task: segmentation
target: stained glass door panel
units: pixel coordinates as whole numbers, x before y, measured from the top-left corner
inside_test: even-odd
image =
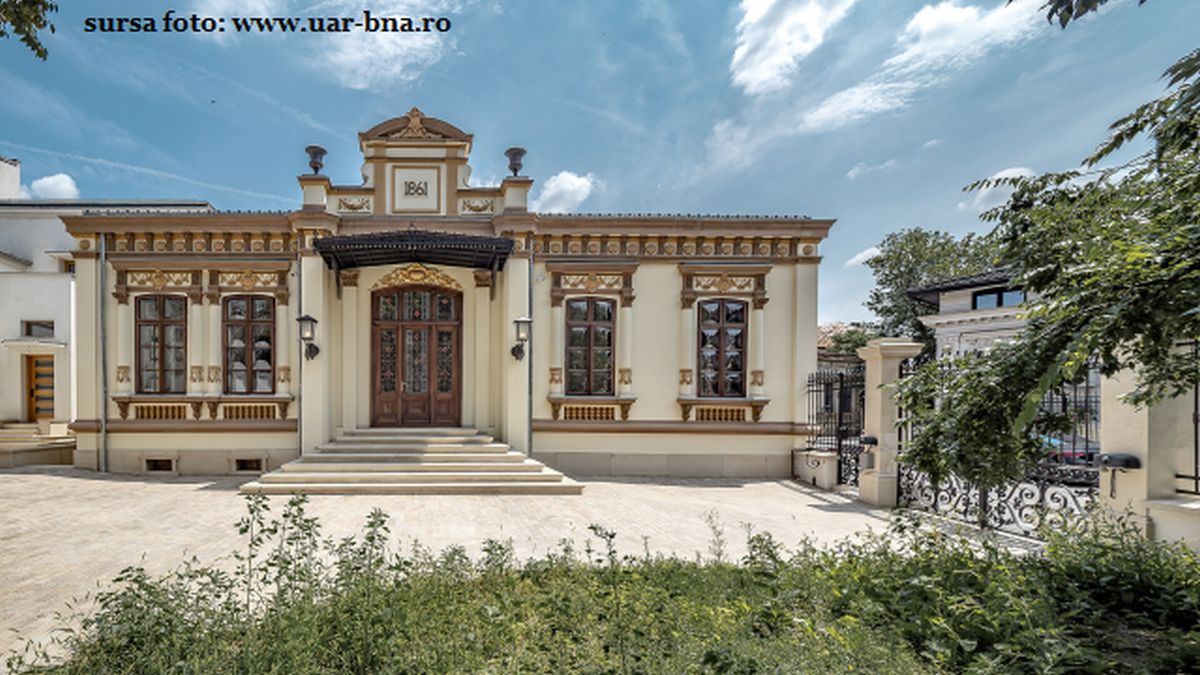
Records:
[[[374,386],[371,418],[373,426],[458,426],[461,422],[461,297],[459,293],[438,288],[406,287],[378,290],[373,294],[372,323],[372,357]]]

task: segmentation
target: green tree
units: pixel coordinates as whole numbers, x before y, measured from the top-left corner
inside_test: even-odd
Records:
[[[19,36],[21,41],[40,59],[46,60],[48,52],[38,37],[38,32],[47,29],[54,34],[55,26],[48,20],[48,15],[58,10],[57,3],[50,0],[0,0],[0,37]]]
[[[968,234],[960,240],[947,233],[915,227],[888,234],[879,245],[879,254],[865,262],[874,272],[875,284],[864,305],[878,316],[880,333],[887,336],[907,336],[924,343],[932,351],[934,343],[932,332],[919,320],[920,316],[932,313],[935,309],[926,303],[910,298],[907,293],[910,288],[949,278],[982,272],[991,268],[994,245],[989,239]]]
[[[855,354],[858,348],[865,347],[868,341],[878,336],[875,332],[861,326],[854,325],[841,332],[833,334],[830,338],[829,352],[840,354]]]
[[[938,481],[951,473],[988,486],[1019,475],[1029,463],[1045,454],[1039,437],[1058,422],[1038,415],[1038,405],[1048,389],[1078,375],[1089,355],[1097,357],[1104,375],[1132,369],[1137,380],[1128,402],[1141,405],[1184,393],[1200,382],[1200,357],[1184,344],[1200,337],[1200,108],[1197,104],[1200,49],[1182,58],[1166,72],[1168,92],[1112,124],[1112,134],[1084,164],[1094,168],[1125,143],[1144,134],[1153,141],[1153,149],[1122,165],[1020,178],[981,181],[970,188],[1006,186],[1014,190],[1008,202],[983,216],[997,224],[993,234],[999,245],[999,261],[1012,269],[1015,281],[1037,297],[1027,315],[1027,326],[1017,338],[984,354],[929,365],[899,384],[899,400],[918,430],[906,450],[906,458]],[[1044,8],[1064,26],[1107,0],[1051,0]]]

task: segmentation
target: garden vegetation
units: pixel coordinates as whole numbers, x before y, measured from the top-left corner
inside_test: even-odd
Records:
[[[711,673],[814,672],[908,673],[1195,672],[1200,666],[1200,558],[1181,545],[1145,541],[1126,519],[1101,516],[1048,534],[1044,550],[1022,553],[898,520],[891,530],[822,549],[804,541],[789,550],[765,533],[747,532],[747,554],[738,561],[726,560],[724,533],[715,525],[709,553],[695,559],[617,553],[614,533],[593,526],[594,544],[578,549],[568,542],[541,558],[518,562],[509,543],[488,541],[477,561],[455,547],[436,554],[417,546],[400,551],[382,512],[372,512],[360,534],[337,542],[323,538],[317,521],[305,513],[305,497],[295,497],[274,517],[265,497],[249,497],[248,515],[240,524],[246,546],[222,567],[186,562],[175,572],[157,579],[138,566],[125,569],[87,617],[72,619],[49,647],[32,647],[7,659],[12,673],[447,673],[462,672]]]

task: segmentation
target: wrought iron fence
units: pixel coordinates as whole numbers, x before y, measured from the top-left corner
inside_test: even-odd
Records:
[[[817,434],[809,437],[807,447],[811,450],[833,451],[838,453],[838,484],[858,486],[859,461],[862,450],[861,440],[864,420],[865,385],[865,372],[862,366],[845,369],[823,369],[810,374],[807,385],[808,413],[809,423],[817,428]]]
[[[1099,474],[1093,460],[1099,453],[1099,375],[1095,363],[1089,363],[1087,374],[1050,392],[1042,403],[1042,413],[1062,416],[1068,423],[1066,431],[1043,438],[1048,449],[1047,456],[1031,468],[1021,480],[1010,482],[997,488],[985,489],[953,476],[936,485],[923,473],[904,461],[899,462],[899,505],[930,512],[989,528],[1035,537],[1042,527],[1052,528],[1081,513],[1097,498]],[[899,433],[901,455],[915,431],[901,409]],[[901,364],[901,377],[910,375],[922,362],[911,358]]]
[[[1200,495],[1200,382],[1193,386],[1192,400],[1193,408],[1191,417],[1192,431],[1191,474],[1177,472],[1176,477],[1177,482],[1176,492],[1181,494]],[[1184,347],[1190,347],[1193,363],[1200,363],[1200,341],[1191,341],[1180,344]],[[1181,480],[1183,482],[1182,487],[1178,484]]]

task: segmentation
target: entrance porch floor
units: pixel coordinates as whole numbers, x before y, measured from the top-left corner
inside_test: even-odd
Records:
[[[770,533],[790,547],[806,537],[827,544],[866,530],[886,528],[888,512],[863,506],[844,497],[783,480],[580,478],[587,486],[581,496],[480,495],[476,496],[377,495],[311,496],[307,512],[319,518],[324,535],[338,538],[359,532],[369,512],[377,506],[389,515],[393,541],[406,547],[414,539],[435,551],[456,543],[477,557],[486,538],[511,540],[518,558],[541,556],[568,537],[580,552],[586,540],[602,546],[587,529],[596,523],[617,533],[616,545],[622,553],[642,553],[644,540],[652,552],[683,556],[708,555],[711,533],[704,514],[714,511],[722,526],[729,559],[745,553],[745,524]],[[224,558],[244,544],[234,525],[246,510],[238,489],[246,477],[155,477],[107,475],[65,467],[32,466],[0,471],[0,656],[23,646],[26,639],[47,640],[57,612],[67,612],[67,603],[104,587],[125,566],[142,564],[153,574],[166,573],[194,554],[204,563]],[[272,514],[281,511],[286,497],[273,497]]]

